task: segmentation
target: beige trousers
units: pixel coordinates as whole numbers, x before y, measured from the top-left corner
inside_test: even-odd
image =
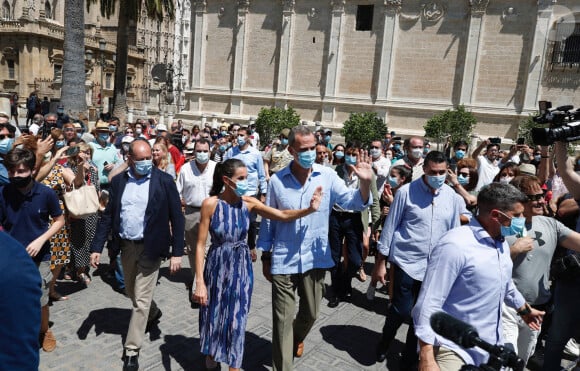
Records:
[[[445,347],[440,347],[435,349],[435,358],[438,365],[441,371],[457,371],[461,369],[465,365],[465,361],[455,352]]]
[[[200,209],[194,208],[186,208],[185,216],[185,231],[186,251],[190,265],[191,269],[192,277],[195,281],[195,275],[196,271],[195,264],[195,260],[197,248],[197,241],[198,237],[200,220],[201,216]],[[209,244],[210,239],[208,234],[208,238],[206,239],[205,254],[207,255]],[[193,285],[193,290],[195,290],[195,285]],[[200,274],[204,274],[201,271]]]

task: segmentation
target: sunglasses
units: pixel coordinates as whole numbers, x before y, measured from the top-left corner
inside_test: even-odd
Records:
[[[544,198],[544,194],[542,193],[538,194],[530,195],[527,195],[528,200],[531,201],[538,201]]]
[[[12,134],[0,134],[0,140],[3,140],[7,138],[14,138],[14,135]]]
[[[371,149],[382,149],[382,147],[374,146],[372,146]]]
[[[72,132],[76,130],[73,128],[65,128],[64,131],[67,132]]]
[[[461,172],[459,173],[458,174],[458,175],[462,175],[464,177],[469,177],[470,174],[469,173]]]

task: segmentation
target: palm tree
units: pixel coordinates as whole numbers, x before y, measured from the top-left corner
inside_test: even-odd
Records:
[[[69,114],[78,118],[79,113],[86,113],[87,107],[85,96],[85,81],[86,79],[84,57],[84,0],[65,0],[64,35],[64,43],[63,47],[64,55],[62,78],[61,99],[61,103]]]
[[[113,115],[119,117],[123,123],[127,112],[126,79],[127,74],[128,54],[128,37],[130,29],[136,24],[144,6],[148,17],[160,21],[166,16],[173,20],[175,11],[173,0],[120,0],[119,7],[120,8],[118,20],[116,62],[114,83],[113,108]],[[101,15],[108,18],[114,13],[116,6],[116,0],[89,0],[87,3],[87,10],[91,4],[100,1],[100,7]]]

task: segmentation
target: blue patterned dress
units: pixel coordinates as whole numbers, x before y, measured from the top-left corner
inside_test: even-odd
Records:
[[[249,212],[244,202],[240,200],[237,204],[231,205],[219,198],[217,205],[212,217],[209,228],[212,243],[207,255],[204,276],[208,294],[208,306],[201,307],[199,316],[201,353],[213,356],[215,361],[227,363],[230,367],[241,368],[244,349],[245,331],[253,287],[253,271],[249,248],[246,242],[249,223]]]

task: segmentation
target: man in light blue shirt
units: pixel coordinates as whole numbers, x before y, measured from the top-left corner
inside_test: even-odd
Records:
[[[434,333],[430,325],[431,314],[442,311],[475,327],[481,339],[492,344],[503,345],[501,323],[502,303],[517,309],[519,314],[532,329],[539,329],[544,312],[537,311],[529,306],[512,281],[512,263],[509,246],[503,238],[515,233],[512,222],[522,216],[528,197],[511,185],[493,183],[482,189],[478,196],[479,214],[470,224],[450,231],[443,236],[433,250],[418,300],[413,312],[416,334],[420,341],[420,369],[428,369],[437,366],[442,370],[459,370],[464,363],[479,365],[487,361],[488,356],[486,352],[478,348],[463,349],[452,341]]]
[[[271,176],[266,201],[267,205],[281,210],[302,208],[309,204],[312,195],[318,186],[322,186],[323,198],[318,212],[292,222],[282,222],[262,220],[258,242],[258,248],[262,251],[263,273],[272,284],[273,322],[272,350],[273,354],[273,371],[292,371],[293,356],[301,357],[304,346],[303,342],[318,315],[324,287],[325,270],[334,265],[328,242],[328,222],[332,205],[337,204],[346,209],[353,210],[363,210],[370,202],[370,183],[373,176],[369,158],[363,152],[354,170],[360,181],[359,189],[349,189],[332,169],[314,163],[316,156],[316,139],[312,132],[305,126],[295,126],[289,136],[289,151],[295,159],[286,167]],[[294,321],[296,289],[300,297],[299,311]]]
[[[247,171],[248,190],[245,195],[250,196],[259,197],[260,201],[264,202],[267,189],[266,175],[262,156],[258,149],[254,148],[251,144],[249,136],[249,128],[239,128],[237,136],[238,146],[230,148],[224,155],[223,161],[233,158],[239,159],[246,165]],[[251,220],[250,226],[248,230],[248,245],[251,251],[253,262],[256,258],[255,250],[259,224],[256,220],[257,214],[252,212],[250,216]]]
[[[408,321],[423,280],[429,256],[433,248],[443,234],[451,229],[459,226],[461,215],[467,213],[463,199],[450,187],[445,184],[448,166],[446,157],[442,152],[432,151],[425,158],[423,165],[423,175],[411,183],[402,187],[397,191],[384,225],[378,247],[380,253],[377,258],[374,272],[375,278],[385,283],[385,260],[387,256],[394,271],[394,291],[391,300],[392,304],[387,313],[381,339],[376,349],[377,362],[385,361],[387,351],[399,328],[404,321]],[[405,351],[403,352],[402,369],[412,369],[417,364],[416,339],[412,325],[408,331]]]

